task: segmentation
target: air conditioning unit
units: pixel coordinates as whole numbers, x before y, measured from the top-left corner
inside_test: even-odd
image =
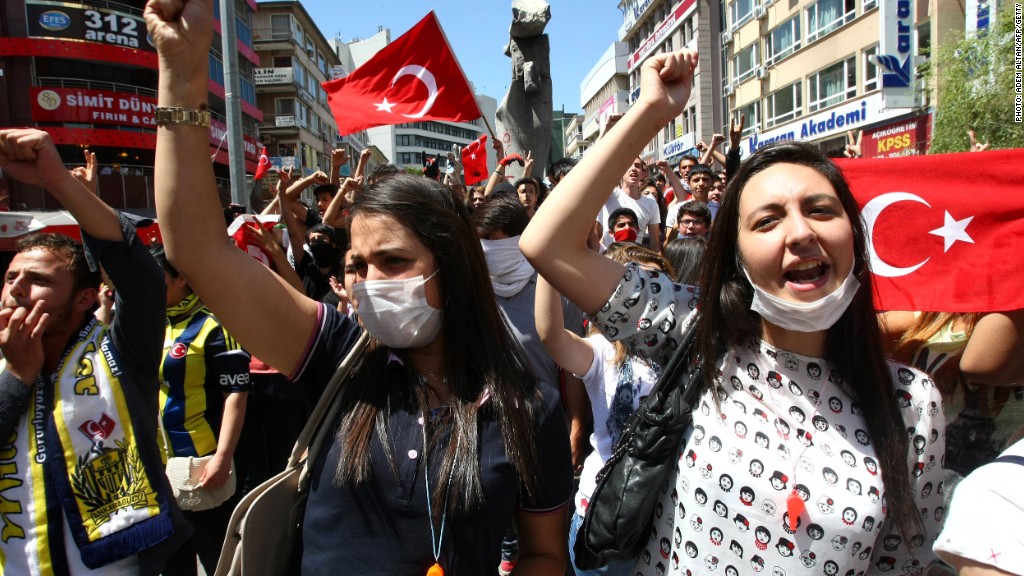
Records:
[[[730,96],[734,94],[734,88],[731,84],[724,86],[723,92],[726,96]]]
[[[759,79],[764,79],[768,77],[768,72],[766,68],[762,67],[758,67],[755,71],[755,78]]]
[[[727,30],[721,34],[721,41],[723,46],[727,46],[732,44],[733,38],[733,33]]]
[[[755,18],[759,20],[763,19],[767,17],[767,11],[764,5],[759,5],[755,7],[754,14]]]

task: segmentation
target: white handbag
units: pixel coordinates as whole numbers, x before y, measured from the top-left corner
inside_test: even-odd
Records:
[[[169,457],[166,467],[166,474],[172,489],[173,495],[182,510],[197,511],[212,509],[222,504],[235,494],[237,480],[233,460],[228,478],[224,483],[216,488],[205,488],[198,485],[206,466],[213,456],[204,457]]]

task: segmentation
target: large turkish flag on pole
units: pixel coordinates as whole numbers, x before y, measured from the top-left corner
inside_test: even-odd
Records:
[[[837,161],[860,206],[870,239],[869,248],[877,309],[952,312],[991,312],[1024,308],[1024,197],[1024,179],[1021,171],[1024,164],[1024,149],[914,156],[884,159],[842,159]]]
[[[328,94],[329,105],[337,121],[339,134],[345,135],[376,126],[431,120],[472,121],[482,115],[466,78],[432,10],[428,15],[411,29],[388,45],[346,77],[322,83]]]

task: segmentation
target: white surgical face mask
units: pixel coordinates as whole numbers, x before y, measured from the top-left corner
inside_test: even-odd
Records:
[[[388,347],[397,349],[420,348],[432,342],[439,332],[442,325],[442,311],[427,304],[424,285],[438,273],[436,271],[425,279],[422,275],[413,278],[390,280],[369,280],[357,283],[352,286],[353,295],[358,303],[357,310],[363,325],[372,336]]]
[[[860,283],[855,277],[852,269],[841,285],[833,292],[813,302],[805,303],[787,301],[767,293],[753,282],[744,267],[743,271],[754,290],[754,296],[751,305],[751,310],[755,311],[765,320],[784,329],[802,332],[814,332],[826,330],[835,324],[849,306],[860,287]]]
[[[534,270],[520,250],[519,245],[520,235],[508,238],[495,240],[482,239],[481,244],[484,253],[493,287],[498,296],[510,297],[520,292],[534,274]]]

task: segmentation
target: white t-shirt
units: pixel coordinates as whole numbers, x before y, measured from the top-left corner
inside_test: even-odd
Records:
[[[660,212],[657,201],[650,197],[641,195],[639,199],[634,199],[625,191],[619,188],[615,188],[598,215],[597,220],[604,231],[602,238],[602,246],[607,246],[614,242],[613,236],[609,233],[608,218],[617,208],[628,208],[637,214],[639,228],[637,242],[643,242],[648,236],[649,225],[660,225],[661,221]]]
[[[661,367],[639,356],[630,356],[621,368],[613,363],[616,351],[614,345],[603,336],[598,334],[586,337],[594,352],[594,358],[586,374],[576,376],[582,379],[592,407],[594,431],[590,438],[590,442],[594,449],[585,461],[575,499],[576,512],[584,517],[589,498],[596,486],[595,477],[610,456],[625,424],[631,414],[638,406],[641,399],[649,394],[661,372]]]
[[[920,574],[936,558],[930,547],[944,519],[943,492],[944,421],[940,393],[924,373],[890,362],[896,399],[911,441],[907,461],[916,509],[922,511],[923,532],[912,536],[909,553],[884,513],[886,497],[878,461],[859,403],[852,401],[840,377],[825,360],[790,353],[755,339],[742,347],[731,347],[718,363],[721,382],[702,396],[693,414],[693,426],[680,445],[678,464],[659,494],[650,540],[632,574],[649,575],[709,574],[731,576],[759,573],[792,576],[817,573],[827,576],[891,571],[895,574]],[[630,264],[612,297],[592,320],[603,332],[662,362],[676,346],[684,317],[697,299],[693,288],[675,284],[666,276]],[[796,530],[789,528],[788,496],[798,494],[801,504],[794,503]]]
[[[1013,462],[994,462],[977,469],[958,484],[953,494],[946,525],[933,548],[947,563],[951,555],[960,556],[1015,574],[1024,574],[1024,532],[1020,529],[1024,519],[1024,494],[1020,491],[1024,480],[1024,464]],[[1024,439],[1009,447],[1000,457],[1009,456],[1024,457]]]

